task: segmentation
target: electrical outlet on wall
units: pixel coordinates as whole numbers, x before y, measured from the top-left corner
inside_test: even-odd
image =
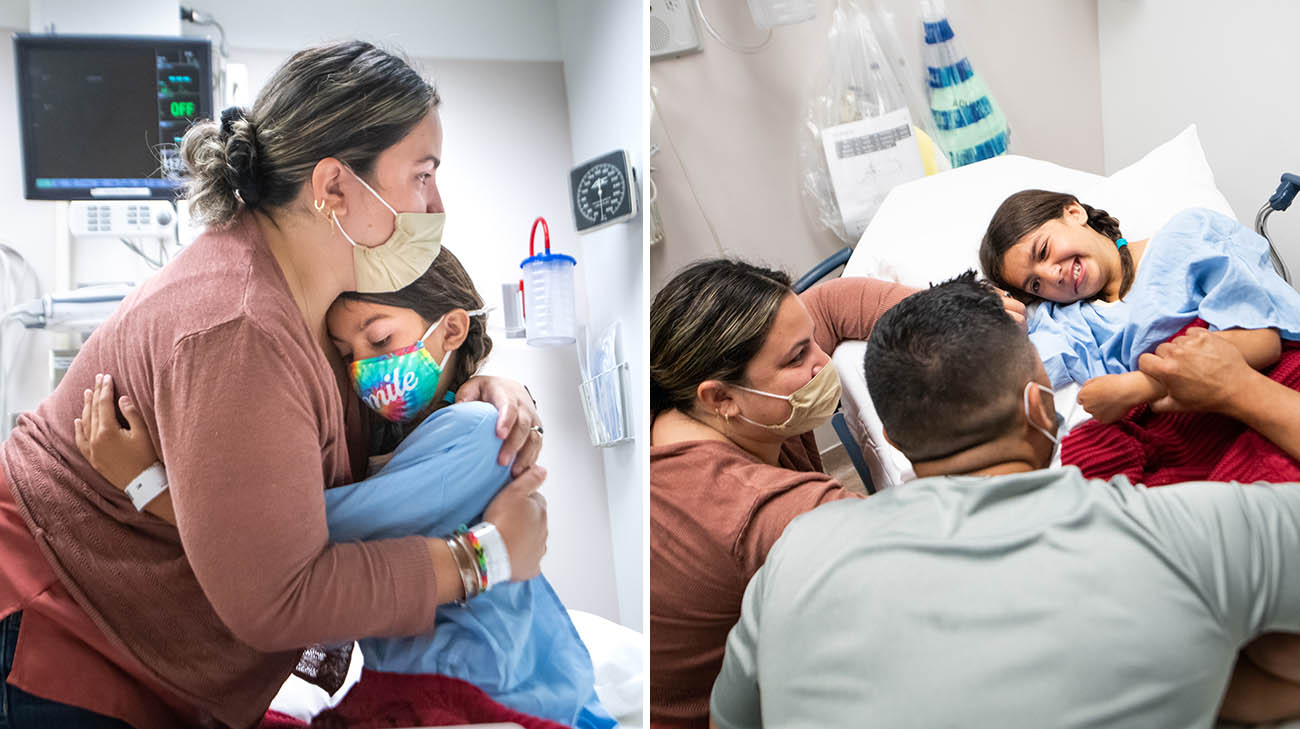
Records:
[[[252,91],[248,86],[248,68],[246,64],[240,63],[227,63],[224,67],[224,91],[225,107],[236,106],[247,108],[252,107],[253,97]]]
[[[701,49],[689,0],[649,0],[649,30],[651,59],[655,60],[674,57]]]

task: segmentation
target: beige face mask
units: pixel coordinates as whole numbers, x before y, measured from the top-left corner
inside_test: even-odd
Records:
[[[753,393],[788,401],[792,407],[791,415],[781,424],[763,424],[740,415],[739,419],[786,438],[810,432],[831,418],[839,402],[841,393],[841,383],[833,361],[828,361],[810,381],[790,395],[780,395],[737,385],[732,386]]]
[[[445,221],[445,213],[399,213],[354,172],[355,178],[395,215],[396,220],[394,232],[384,243],[374,247],[359,245],[346,232],[332,210],[331,217],[341,233],[353,245],[356,291],[362,293],[377,293],[397,291],[413,282],[427,271],[441,250],[441,239]]]

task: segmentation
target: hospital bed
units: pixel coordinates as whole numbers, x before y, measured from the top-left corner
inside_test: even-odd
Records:
[[[642,633],[589,613],[569,609],[570,618],[591,655],[595,676],[595,689],[603,705],[616,718],[623,729],[638,729],[644,726],[642,711],[645,693],[643,660],[645,652],[645,642]],[[363,660],[359,649],[354,643],[353,656],[344,685],[332,696],[322,689],[295,676],[290,676],[272,702],[271,709],[308,722],[317,714],[338,704],[360,677]],[[475,724],[472,729],[505,729],[520,726],[512,723]],[[444,727],[441,729],[471,729],[467,727]]]
[[[951,278],[969,269],[979,270],[978,247],[988,221],[1003,200],[1021,189],[1037,188],[1069,192],[1091,205],[1107,210],[1121,221],[1128,238],[1147,238],[1177,212],[1190,207],[1204,207],[1237,217],[1216,185],[1193,125],[1134,164],[1106,177],[1020,156],[1007,155],[898,186],[889,194],[845,263],[843,276],[867,276],[922,288]],[[837,432],[870,493],[914,478],[910,462],[886,441],[869,394],[863,368],[867,342],[854,341],[841,344],[832,355],[842,380],[842,410],[833,420]],[[1267,236],[1266,219],[1273,210],[1285,210],[1300,188],[1300,177],[1285,174],[1282,185],[1257,216],[1256,227]],[[1077,383],[1058,391],[1055,401],[1064,421],[1062,434],[1089,417],[1076,403]],[[846,253],[842,251],[811,272],[821,275]],[[1284,266],[1274,250],[1274,264],[1289,282]]]

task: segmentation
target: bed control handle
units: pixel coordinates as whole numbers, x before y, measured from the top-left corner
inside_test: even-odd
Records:
[[[1284,173],[1281,177],[1281,182],[1276,191],[1269,199],[1269,205],[1273,210],[1282,211],[1287,210],[1300,190],[1300,175],[1292,173]]]

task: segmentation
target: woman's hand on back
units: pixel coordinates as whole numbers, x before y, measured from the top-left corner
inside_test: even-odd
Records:
[[[516,381],[505,378],[489,376],[475,376],[466,381],[457,391],[457,402],[480,401],[491,403],[499,412],[496,433],[504,442],[499,452],[498,463],[504,465],[513,461],[512,476],[520,477],[536,463],[541,447],[541,422],[534,400],[523,385]]]
[[[125,489],[135,477],[158,460],[145,421],[131,399],[124,395],[117,401],[129,427],[124,429],[118,421],[114,405],[114,388],[110,375],[102,374],[96,376],[95,388],[84,390],[82,416],[73,421],[77,447],[93,468],[119,489]]]
[[[484,521],[494,524],[505,542],[510,562],[513,581],[520,581],[530,579],[540,574],[540,561],[546,550],[548,531],[545,497],[537,492],[546,476],[545,468],[533,464],[498,493],[485,510]]]

